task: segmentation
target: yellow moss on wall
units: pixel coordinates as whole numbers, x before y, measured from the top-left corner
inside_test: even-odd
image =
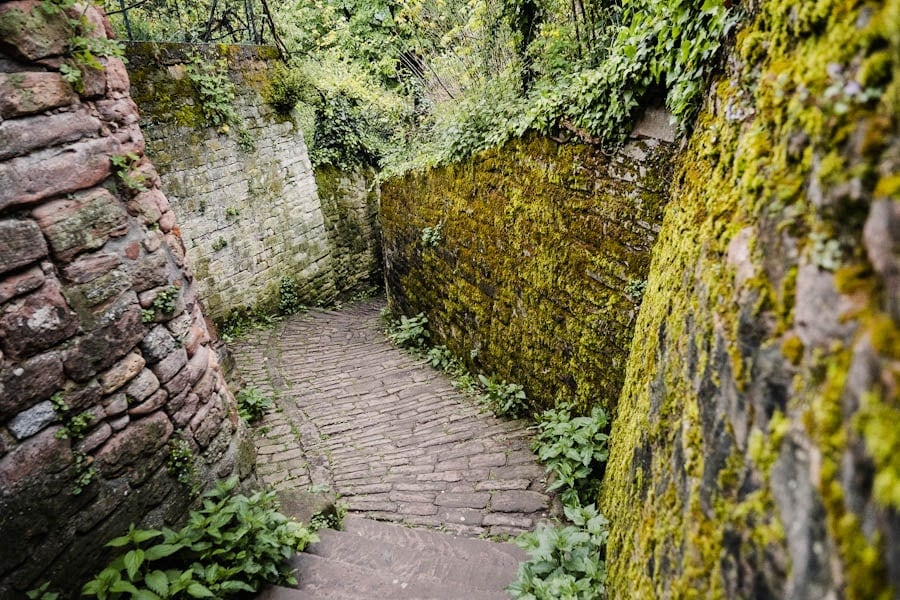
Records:
[[[476,351],[469,367],[522,384],[536,407],[547,407],[563,400],[575,402],[583,411],[596,403],[613,410],[620,389],[628,345],[652,246],[666,199],[671,147],[655,140],[634,140],[613,158],[585,146],[565,145],[533,136],[484,153],[465,163],[408,175],[383,185],[381,216],[385,246],[388,292],[391,303],[406,314],[427,313],[434,343],[445,343],[458,355],[467,359]],[[442,224],[441,240],[432,247],[422,244],[422,229]]]
[[[889,182],[900,166],[898,119],[900,75],[900,2],[830,0],[802,3],[771,0],[760,2],[738,35],[727,73],[715,87],[679,165],[637,323],[623,390],[611,436],[611,453],[600,504],[613,525],[608,549],[610,598],[824,598],[893,598],[900,590],[900,521],[898,517],[900,429],[877,426],[877,419],[900,417],[896,386],[898,367],[892,333],[898,324],[895,240],[863,233],[897,211],[898,191]]]

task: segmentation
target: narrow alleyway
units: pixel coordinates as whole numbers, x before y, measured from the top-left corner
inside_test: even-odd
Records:
[[[530,451],[525,421],[498,420],[454,389],[446,376],[389,343],[379,328],[379,312],[385,301],[377,299],[354,304],[340,310],[316,310],[287,319],[272,330],[255,332],[232,346],[244,382],[275,398],[277,406],[256,429],[260,474],[264,482],[277,488],[330,489],[339,493],[353,515],[442,529],[467,536],[514,534],[530,529],[549,511],[550,499],[544,490],[544,472]]]

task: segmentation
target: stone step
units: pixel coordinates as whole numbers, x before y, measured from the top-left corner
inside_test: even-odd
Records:
[[[444,557],[470,561],[477,557],[482,564],[489,567],[494,565],[504,568],[512,567],[513,574],[519,563],[528,559],[527,553],[512,543],[503,543],[451,535],[437,530],[405,527],[391,523],[353,516],[346,516],[343,521],[343,531],[374,541],[421,549],[430,549]]]
[[[391,573],[378,571],[332,559],[304,553],[296,556],[292,564],[297,570],[299,588],[270,587],[257,596],[257,600],[472,600],[509,600],[509,595],[501,589],[494,591],[476,590],[457,583],[444,583],[429,579],[395,577]],[[478,569],[478,564],[472,564],[471,571]]]
[[[319,532],[320,541],[292,559],[299,583],[296,589],[271,587],[258,596],[258,600],[371,600],[375,599],[418,600],[507,600],[509,596],[504,590],[515,578],[519,562],[528,556],[513,544],[453,536],[435,530],[413,529],[399,525],[349,516],[344,519],[344,531],[323,530]]]
[[[465,558],[461,558],[462,550],[451,543],[438,546],[422,543],[415,539],[404,536],[400,541],[417,543],[405,545],[369,538],[357,533],[329,531],[320,531],[320,542],[309,547],[307,553],[326,559],[339,561],[381,573],[388,573],[402,581],[418,579],[428,579],[447,584],[455,584],[476,590],[502,590],[514,577],[518,563],[510,554],[494,551],[486,542]],[[443,552],[446,547],[449,551]]]

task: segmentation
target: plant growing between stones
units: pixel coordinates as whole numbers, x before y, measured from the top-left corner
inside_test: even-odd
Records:
[[[602,408],[594,407],[589,416],[573,416],[570,404],[562,403],[556,408],[546,410],[541,414],[536,427],[537,433],[532,444],[532,449],[549,472],[554,475],[554,481],[547,490],[562,490],[561,497],[565,505],[578,506],[596,495],[599,489],[600,471],[608,456],[607,435],[604,431],[607,424],[607,416]]]
[[[295,553],[318,539],[313,530],[280,514],[274,492],[256,492],[249,496],[234,493],[238,482],[236,477],[219,484],[204,496],[202,508],[190,513],[187,524],[180,531],[136,529],[133,524],[127,534],[113,539],[106,545],[123,551],[109,565],[83,587],[82,595],[104,599],[133,598],[230,598],[246,592],[255,592],[265,583],[296,583],[287,561]]]
[[[428,248],[433,248],[440,244],[442,240],[443,222],[440,222],[431,227],[426,227],[422,229],[421,236],[423,247]]]
[[[496,415],[517,418],[525,416],[529,408],[526,394],[521,385],[479,374],[478,379],[484,391],[477,396],[478,402],[489,407]]]
[[[413,350],[420,350],[424,348],[430,335],[426,328],[428,321],[427,317],[424,313],[420,313],[413,317],[401,316],[399,320],[392,323],[389,327],[388,332],[388,336],[391,341],[399,346]]]
[[[302,303],[296,282],[291,277],[281,277],[279,284],[279,314],[286,315],[294,314],[303,310],[307,307]]]
[[[73,442],[83,438],[93,422],[92,416],[87,411],[72,415],[72,409],[64,402],[61,394],[57,393],[51,396],[50,400],[53,410],[62,426],[54,435],[58,439],[69,439]],[[72,453],[74,461],[75,479],[71,492],[74,495],[79,495],[97,477],[97,470],[92,466],[93,458],[80,451],[73,449]]]
[[[147,323],[155,321],[158,315],[169,316],[175,311],[179,288],[176,286],[172,285],[165,288],[158,293],[154,299],[150,307],[142,310],[142,322]]]
[[[79,93],[84,93],[84,77],[88,70],[102,71],[104,68],[98,57],[118,57],[124,61],[124,48],[118,41],[104,37],[93,37],[95,26],[83,13],[76,18],[68,18],[67,23],[73,33],[67,41],[67,59],[59,65],[59,70],[64,81],[68,82]],[[43,13],[49,16],[59,15],[76,6],[76,0],[42,0],[38,6]],[[84,4],[85,11],[90,4]]]
[[[228,65],[224,58],[214,62],[206,59],[199,54],[194,54],[187,65],[186,72],[200,99],[200,106],[206,125],[219,128],[220,132],[227,133],[230,129],[228,124],[239,124],[240,118],[232,105],[236,97],[234,84],[228,76]]]
[[[236,398],[240,417],[250,424],[260,421],[263,417],[274,405],[272,399],[265,396],[254,387],[246,387],[237,394]]]
[[[169,441],[169,451],[166,465],[168,473],[176,479],[181,484],[190,488],[195,491],[199,490],[200,480],[199,482],[197,460],[188,442],[183,439],[174,439]]]
[[[212,243],[212,251],[216,252],[228,246],[228,242],[224,238],[220,237]]]
[[[58,600],[60,594],[49,590],[50,582],[45,582],[39,587],[26,592],[26,597],[30,600]]]
[[[146,178],[142,173],[132,174],[132,171],[139,160],[139,156],[134,153],[128,153],[125,155],[114,155],[110,156],[110,161],[115,174],[125,187],[132,191],[139,192],[147,191],[146,184]]]
[[[647,284],[646,280],[631,279],[627,284],[624,291],[625,295],[635,303],[640,303],[643,297]]]

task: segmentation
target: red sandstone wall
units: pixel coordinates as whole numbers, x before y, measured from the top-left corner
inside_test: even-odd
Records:
[[[233,403],[214,354],[179,231],[152,164],[143,155],[144,143],[124,64],[117,58],[102,58],[103,70],[86,69],[81,94],[64,81],[59,70],[76,30],[71,21],[83,16],[94,25],[92,35],[104,38],[110,29],[97,8],[78,6],[58,15],[47,14],[37,1],[0,2],[0,541],[0,598],[12,597],[51,578],[57,588],[71,589],[103,559],[103,543],[135,521],[152,526],[180,518],[191,497],[191,484],[179,483],[166,467],[172,440],[184,440],[195,454],[198,484],[239,471],[245,477],[253,467],[253,449],[245,443]],[[130,153],[138,157],[127,175],[142,182],[143,191],[127,186],[109,158]],[[169,289],[175,293],[170,306],[154,309],[155,298]],[[51,397],[69,407],[65,416],[55,409]],[[81,432],[71,419],[89,423]],[[71,433],[61,440],[67,422]],[[79,487],[78,478],[92,480]]]

